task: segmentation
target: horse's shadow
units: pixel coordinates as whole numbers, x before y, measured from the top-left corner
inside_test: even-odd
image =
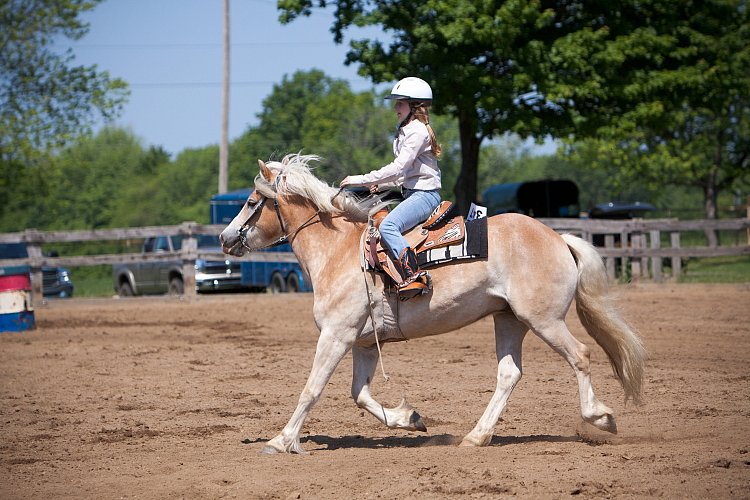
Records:
[[[359,435],[354,435],[334,437],[322,435],[301,436],[300,443],[313,443],[320,446],[325,446],[319,450],[354,449],[358,448],[365,449],[412,448],[436,446],[458,446],[463,437],[449,434],[440,434],[436,435],[419,435],[376,437],[366,437]],[[530,435],[528,436],[494,436],[491,441],[490,446],[497,445],[505,446],[539,442],[554,443],[582,442],[580,436]],[[268,441],[264,438],[244,439],[243,444],[258,443]]]

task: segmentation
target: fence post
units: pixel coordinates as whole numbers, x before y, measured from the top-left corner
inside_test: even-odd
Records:
[[[631,260],[631,280],[636,283],[642,276],[642,272],[641,259],[633,257]],[[631,235],[631,239],[630,244],[631,248],[639,249],[643,247],[643,234],[639,232],[634,231]]]
[[[630,243],[630,232],[624,230],[620,232],[620,248],[624,249],[629,247]],[[630,260],[627,255],[623,255],[621,259],[621,273],[623,277],[626,277],[630,266]]]
[[[197,294],[196,290],[195,271],[195,265],[197,258],[197,240],[192,227],[195,223],[190,222],[182,224],[185,228],[185,237],[183,238],[181,250],[183,282],[184,286],[184,296],[191,298],[195,298]]]
[[[608,278],[613,282],[616,278],[616,258],[612,257],[605,257],[605,265]],[[610,249],[615,247],[615,239],[613,234],[604,234],[604,247]]]
[[[655,256],[651,257],[651,261],[652,277],[655,282],[660,283],[663,281],[662,264],[662,260],[661,256]],[[661,236],[659,230],[652,230],[650,233],[650,249],[661,249]]]
[[[27,229],[24,233],[24,239],[26,243],[29,262],[32,293],[32,302],[33,306],[38,306],[44,304],[43,287],[43,276],[41,259],[43,257],[41,249],[39,231],[35,229]]]
[[[671,257],[672,275],[672,280],[677,281],[681,274],[681,257],[678,255]],[[671,232],[670,235],[670,244],[672,248],[678,249],[681,247],[680,240],[680,232]]]

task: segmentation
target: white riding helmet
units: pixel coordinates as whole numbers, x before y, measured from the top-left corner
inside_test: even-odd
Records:
[[[390,95],[386,96],[385,99],[392,99],[413,101],[417,101],[426,104],[431,104],[433,96],[432,90],[429,84],[420,78],[414,77],[406,77],[398,82],[393,88]]]

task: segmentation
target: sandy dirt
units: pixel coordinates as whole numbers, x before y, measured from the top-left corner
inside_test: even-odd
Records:
[[[602,352],[571,314],[568,322],[576,336],[592,348],[592,375],[597,396],[616,411],[619,435],[605,434],[581,422],[575,377],[563,360],[531,333],[524,344],[524,377],[512,396],[489,448],[463,448],[456,445],[473,428],[494,390],[496,368],[490,319],[446,335],[384,346],[384,363],[390,382],[378,375],[373,386],[375,398],[392,407],[404,396],[424,417],[428,433],[389,430],[356,407],[350,397],[351,357],[345,359],[303,428],[302,444],[310,455],[260,455],[264,442],[276,435],[290,417],[309,371],[318,333],[312,319],[312,295],[229,295],[200,297],[192,301],[177,298],[79,299],[52,302],[36,309],[37,331],[0,335],[0,498],[412,498],[595,497],[750,498],[750,285],[632,285],[615,287],[626,316],[641,332],[650,353],[643,405],[627,404]]]

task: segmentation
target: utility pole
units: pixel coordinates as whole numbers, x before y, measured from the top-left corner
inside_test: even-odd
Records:
[[[218,187],[218,193],[223,193],[227,192],[228,186],[228,131],[229,109],[230,52],[230,27],[229,0],[224,0],[224,39],[223,84],[222,111],[222,119],[220,149]]]

